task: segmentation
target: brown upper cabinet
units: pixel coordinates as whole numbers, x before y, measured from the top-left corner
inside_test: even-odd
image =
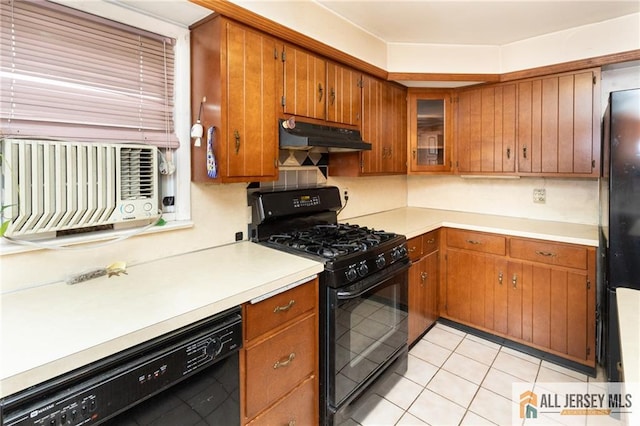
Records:
[[[360,128],[363,140],[372,144],[372,149],[368,151],[331,154],[329,162],[329,174],[333,176],[353,176],[405,174],[407,169],[406,164],[406,116],[406,89],[399,85],[382,80],[365,74],[362,78],[362,111]]]
[[[452,130],[453,120],[450,91],[430,91],[409,89],[408,94],[408,135],[409,139],[408,156],[408,170],[410,174],[439,173],[450,173],[452,169],[452,150],[453,134]]]
[[[458,93],[457,98],[457,167],[459,173],[515,173],[516,141],[516,87],[514,83],[509,85],[494,86],[464,90]]]
[[[499,174],[511,174],[525,176],[597,177],[600,171],[598,159],[600,155],[599,134],[600,72],[598,68],[523,80],[504,84],[492,85],[460,90],[457,95],[456,110],[456,164],[458,173]]]
[[[550,76],[518,82],[518,121],[517,132],[518,154],[517,167],[520,174],[599,176],[599,159],[600,155],[599,132],[600,69],[590,69],[581,71]]]
[[[201,146],[193,146],[191,152],[192,181],[197,182],[236,182],[276,180],[278,144],[277,137],[276,96],[277,73],[280,68],[276,40],[264,34],[218,16],[194,26],[191,32],[191,90],[193,123],[199,116],[204,129],[204,135]],[[217,161],[218,178],[208,177],[208,163],[207,130],[214,127],[212,149]],[[202,111],[200,116],[200,104],[203,98]]]
[[[351,68],[343,66],[331,61],[327,61],[327,96],[326,100],[327,108],[327,120],[333,122],[356,126],[361,125],[362,107],[362,73]]]
[[[326,75],[327,71],[325,59],[293,45],[285,44],[281,56],[283,64],[283,93],[281,101],[283,114],[323,120],[326,119],[326,102],[327,92]]]

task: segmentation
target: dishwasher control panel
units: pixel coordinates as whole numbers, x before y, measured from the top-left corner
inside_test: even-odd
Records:
[[[58,383],[55,391],[48,393],[45,388],[39,392],[37,388],[25,391],[24,395],[2,401],[2,426],[69,426],[97,424],[126,410],[181,381],[201,372],[211,365],[240,349],[242,345],[242,328],[240,312],[231,320],[227,320],[213,328],[202,329],[183,335],[176,334],[170,339],[158,338],[158,342],[143,344],[137,352],[131,349],[122,363],[108,363],[109,367],[92,373],[88,368]]]

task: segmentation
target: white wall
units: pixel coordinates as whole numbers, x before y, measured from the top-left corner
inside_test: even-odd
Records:
[[[344,200],[343,201],[344,210],[339,214],[339,221],[348,221],[349,218],[407,206],[407,180],[406,176],[395,176],[363,177],[355,178],[333,177],[329,176],[326,184],[338,186],[342,196],[347,189],[349,196],[348,202],[345,207]]]
[[[488,178],[463,178],[455,176],[409,176],[408,181],[408,205],[410,206],[482,213],[544,220],[559,221],[594,225],[598,224],[598,181],[594,179],[559,179],[537,178],[506,179]],[[544,188],[546,192],[546,204],[533,203],[533,188]]]

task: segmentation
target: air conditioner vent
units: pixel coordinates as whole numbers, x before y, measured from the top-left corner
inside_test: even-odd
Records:
[[[121,151],[120,161],[121,179],[121,196],[123,200],[133,200],[150,199],[155,196],[155,184],[154,182],[157,178],[155,174],[155,153],[145,149],[122,148]]]
[[[2,204],[12,206],[5,211],[5,220],[8,216],[12,219],[5,235],[15,238],[42,238],[55,236],[58,232],[101,228],[105,226],[142,225],[151,222],[159,217],[159,206],[157,160],[157,147],[141,145],[65,142],[19,139],[4,139],[2,143]]]

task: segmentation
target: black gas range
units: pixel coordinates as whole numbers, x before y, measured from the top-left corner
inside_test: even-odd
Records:
[[[359,408],[379,384],[396,376],[393,372],[404,372],[407,366],[408,280],[409,261],[405,236],[352,224],[338,222],[337,215],[342,206],[338,187],[324,187],[268,192],[254,192],[249,195],[253,218],[249,231],[252,240],[263,245],[322,262],[325,270],[319,275],[320,289],[319,299],[320,325],[320,401],[321,425],[336,425],[357,420]]]
[[[337,213],[342,207],[338,187],[320,187],[285,191],[265,192],[256,192],[251,195],[253,222],[250,228],[250,235],[252,240],[274,248],[323,262],[325,266],[324,283],[333,288],[341,287],[375,274],[397,262],[408,262],[405,236],[390,232],[347,223],[338,223]]]

